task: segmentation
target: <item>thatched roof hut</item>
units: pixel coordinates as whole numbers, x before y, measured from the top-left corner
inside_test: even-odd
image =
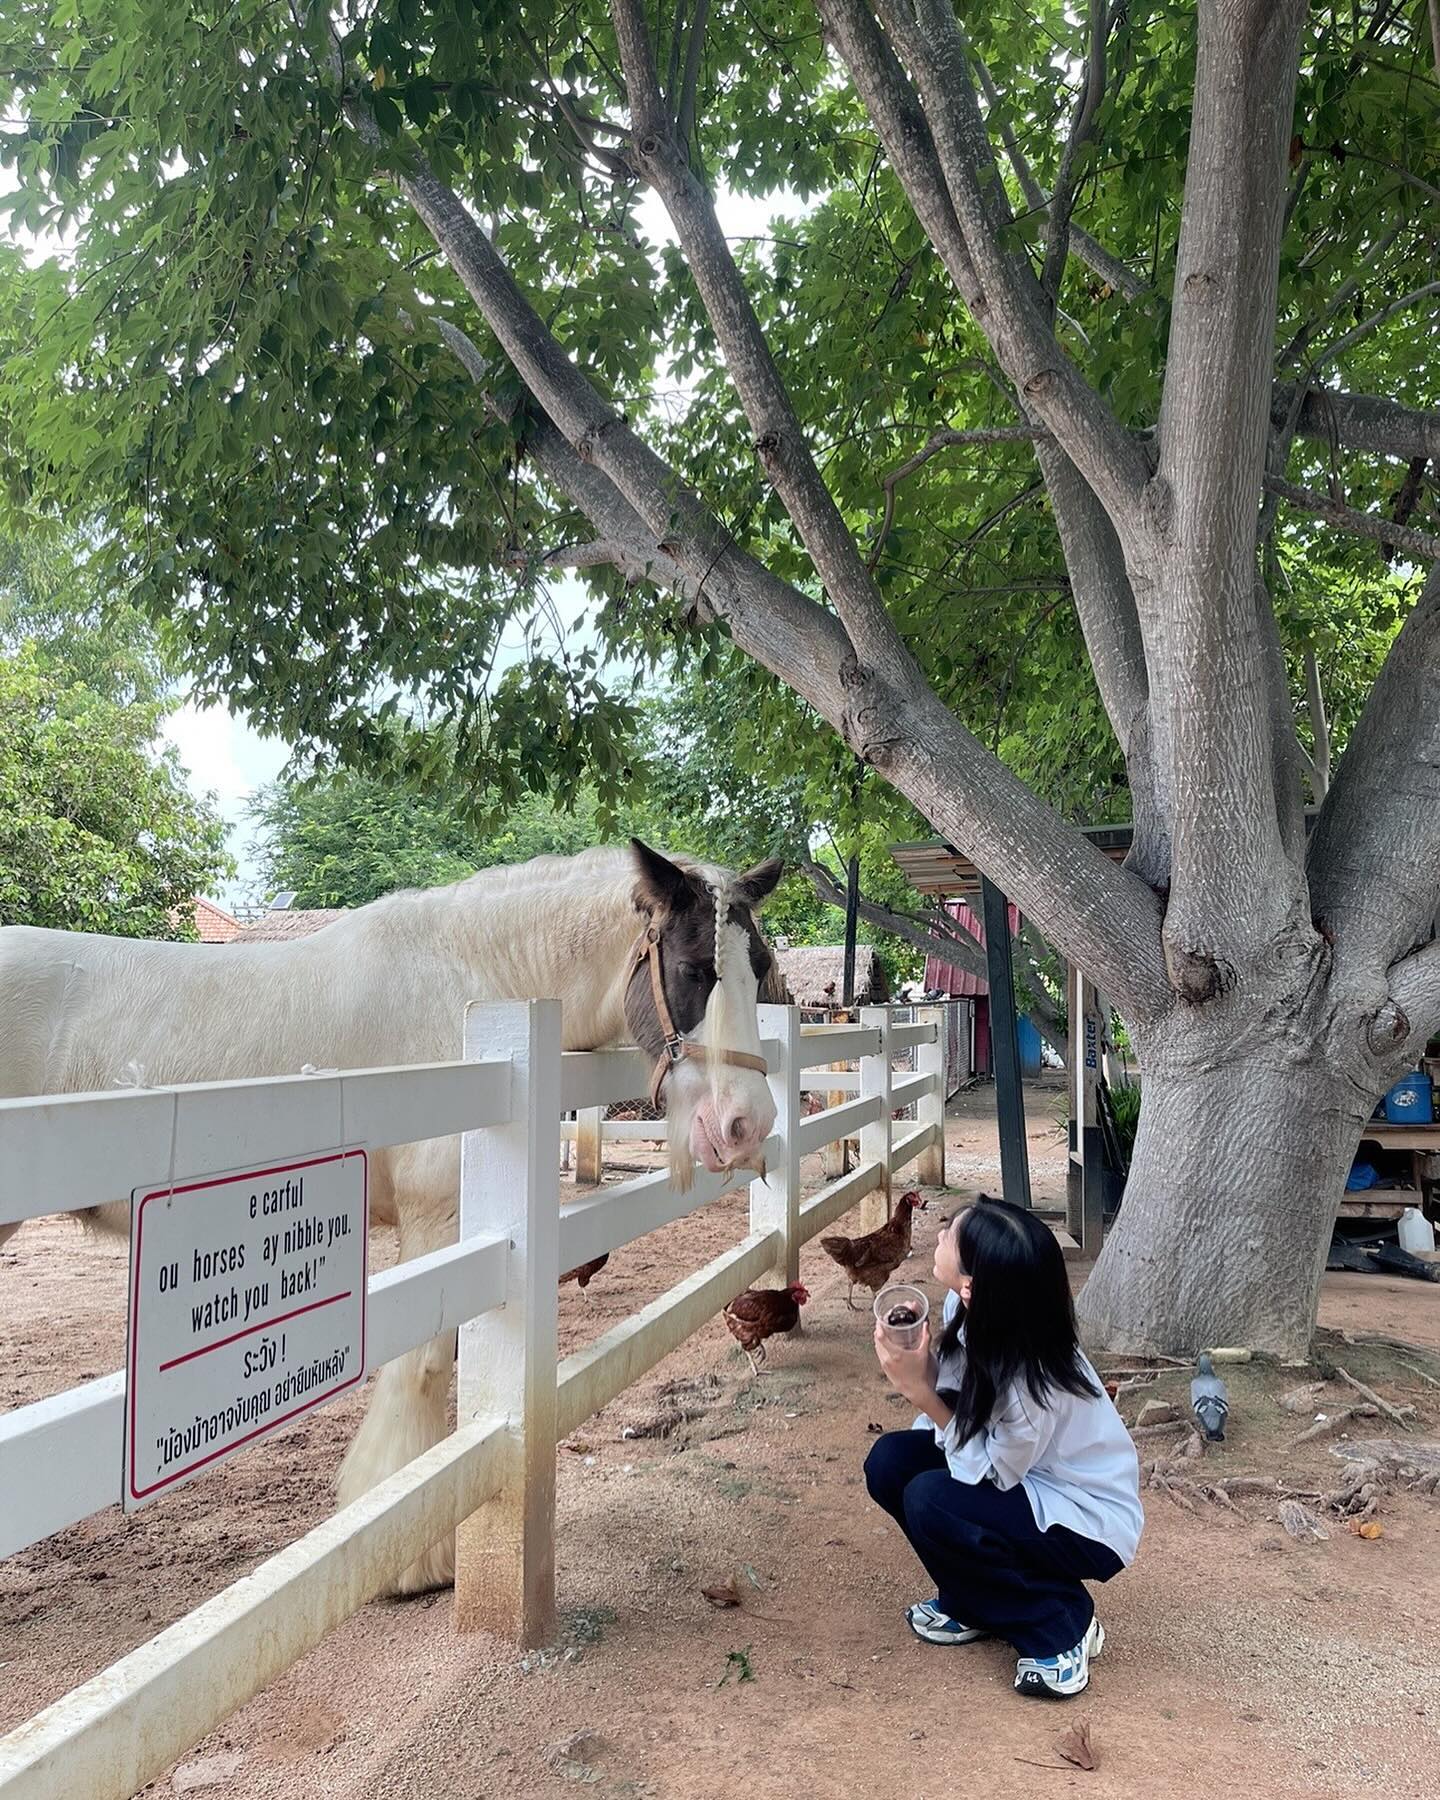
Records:
[[[839,1007],[843,1002],[844,947],[803,946],[778,950],[776,954],[780,970],[796,1004],[809,1008]],[[873,946],[857,945],[856,960],[855,1005],[883,1005],[890,997],[885,970]]]

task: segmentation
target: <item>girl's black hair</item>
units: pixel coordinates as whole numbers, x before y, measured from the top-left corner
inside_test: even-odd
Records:
[[[941,1358],[955,1351],[962,1325],[965,1329],[964,1375],[958,1392],[944,1396],[954,1408],[957,1443],[962,1444],[989,1424],[999,1396],[1019,1379],[1039,1406],[1055,1389],[1086,1397],[1100,1393],[1082,1365],[1074,1309],[1061,1249],[1055,1235],[1032,1211],[983,1195],[953,1226],[960,1266],[974,1284],[969,1308],[962,1301],[938,1342]]]

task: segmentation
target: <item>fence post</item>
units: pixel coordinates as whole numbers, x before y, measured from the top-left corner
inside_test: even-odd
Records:
[[[863,1027],[879,1029],[880,1041],[877,1053],[860,1059],[860,1092],[862,1097],[878,1096],[881,1102],[879,1120],[861,1127],[860,1154],[862,1165],[876,1160],[881,1166],[880,1185],[862,1200],[860,1225],[863,1232],[875,1229],[887,1222],[890,1212],[893,1087],[890,1021],[889,1010],[884,1007],[868,1007],[860,1010],[860,1022]]]
[[[822,1147],[822,1174],[827,1181],[840,1177],[849,1171],[849,1138],[843,1135]],[[824,1104],[828,1108],[840,1105],[853,1097],[848,1091],[832,1090],[825,1093]],[[832,1071],[842,1071],[847,1066],[842,1062],[833,1062],[827,1066]]]
[[[801,1118],[801,1027],[798,1007],[764,1004],[756,1009],[761,1040],[778,1040],[782,1046],[778,1059],[772,1062],[768,1079],[776,1110],[774,1133],[781,1145],[778,1157],[770,1162],[765,1179],[750,1183],[750,1231],[780,1230],[783,1244],[774,1271],[784,1285],[798,1280],[800,1239],[799,1212],[801,1190],[800,1161],[797,1133]]]
[[[458,1422],[502,1414],[509,1422],[504,1478],[495,1497],[461,1524],[457,1533],[455,1622],[461,1630],[485,1630],[529,1647],[548,1641],[555,1626],[554,1564],[561,1008],[557,1000],[467,1006],[465,1021],[465,1058],[509,1057],[513,1106],[508,1124],[464,1134],[461,1155],[460,1236],[504,1233],[511,1241],[506,1304],[460,1328]]]
[[[577,1185],[600,1185],[603,1179],[603,1135],[604,1107],[581,1108],[576,1115],[575,1156],[575,1180]]]
[[[922,1152],[917,1165],[917,1179],[921,1186],[943,1188],[946,1184],[945,1161],[945,1116],[947,1077],[947,1020],[941,1008],[927,1008],[916,1011],[919,1022],[933,1025],[936,1033],[935,1042],[918,1044],[916,1052],[916,1073],[934,1075],[936,1091],[920,1098],[916,1109],[917,1123],[922,1126],[932,1124],[937,1128],[936,1144]]]

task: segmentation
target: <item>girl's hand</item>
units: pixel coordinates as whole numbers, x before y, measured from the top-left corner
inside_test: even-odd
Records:
[[[877,1356],[884,1374],[898,1392],[922,1410],[934,1394],[935,1365],[931,1354],[928,1323],[922,1330],[919,1343],[912,1349],[897,1346],[877,1320],[874,1338]]]

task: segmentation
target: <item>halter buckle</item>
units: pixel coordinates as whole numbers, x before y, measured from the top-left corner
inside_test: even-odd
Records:
[[[685,1060],[687,1052],[684,1038],[680,1033],[664,1039],[664,1050],[669,1063],[673,1066]]]

